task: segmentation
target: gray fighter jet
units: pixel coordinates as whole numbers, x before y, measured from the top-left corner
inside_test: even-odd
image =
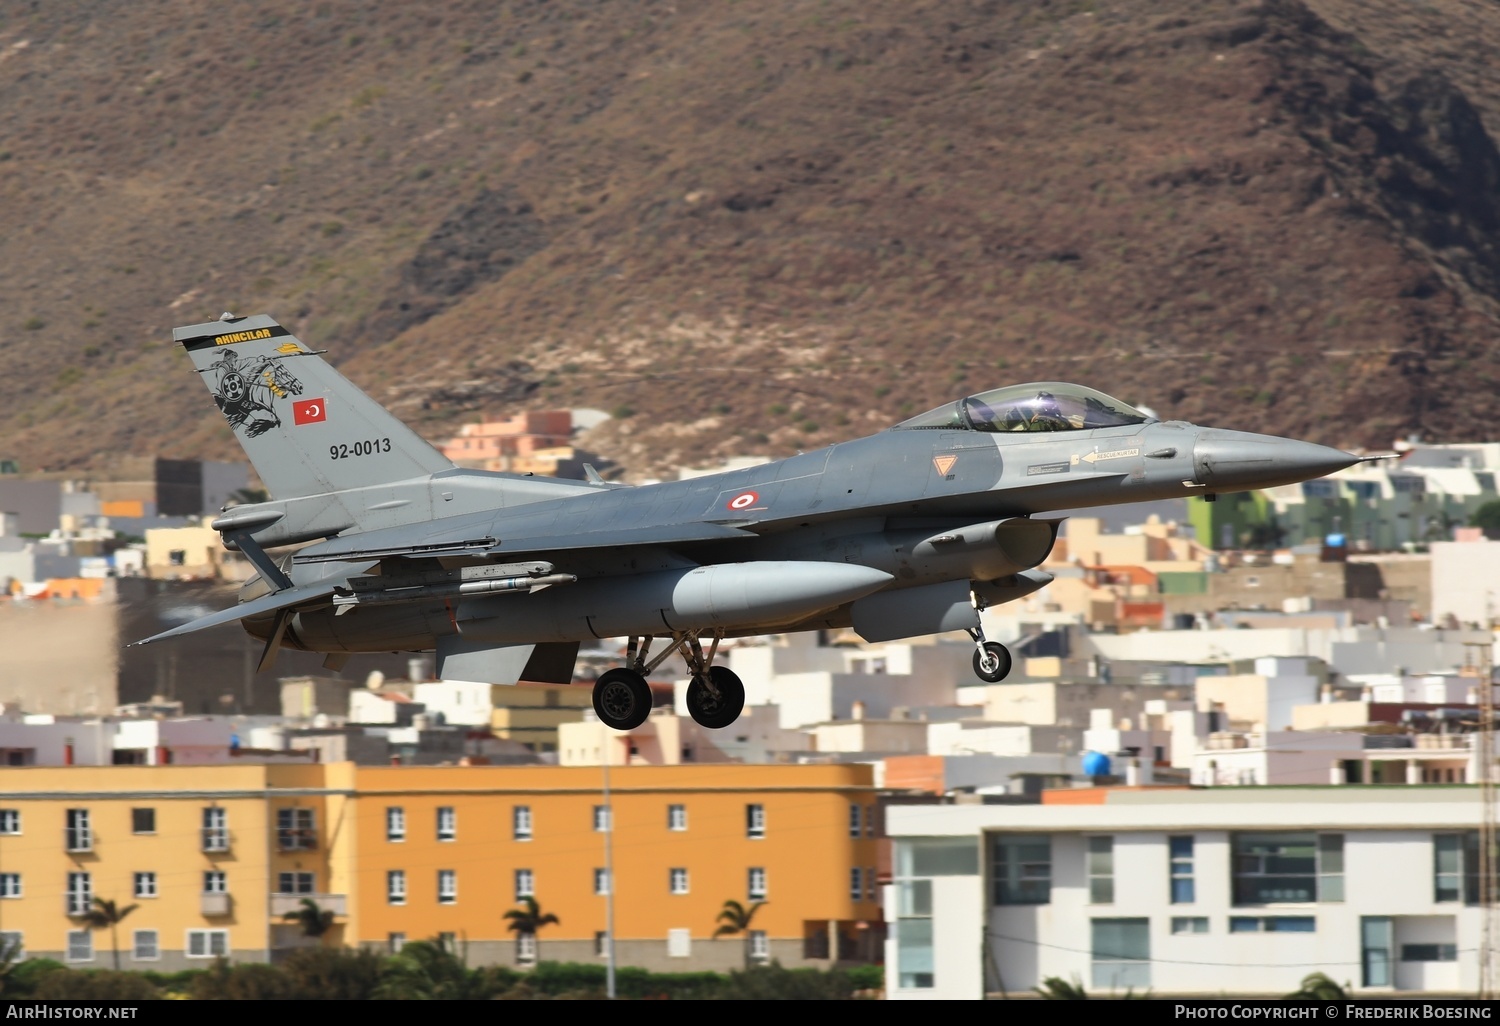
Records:
[[[728,727],[743,708],[744,686],[714,655],[724,637],[849,627],[871,642],[962,630],[974,640],[974,670],[985,682],[1003,680],[1011,655],[982,632],[980,610],[1033,593],[1052,579],[1037,568],[1051,550],[1060,522],[1047,511],[1259,488],[1314,478],[1359,462],[1354,454],[1301,441],[1158,420],[1098,391],[1057,381],[1008,386],[952,402],[876,434],[750,469],[644,487],[459,469],[268,316],[226,316],[174,330],[274,499],[228,508],[211,525],[259,570],[234,607],[146,639],[145,643],[234,621],[265,644],[260,667],[269,667],[281,647],[322,652],[333,670],[358,651],[435,650],[439,677],[491,683],[569,683],[580,642],[627,637],[626,665],[604,673],[594,687],[594,707],[603,723],[624,731],[642,723],[652,707],[645,676],[674,652],[687,663],[689,713],[706,728]],[[296,545],[276,559],[268,548]]]

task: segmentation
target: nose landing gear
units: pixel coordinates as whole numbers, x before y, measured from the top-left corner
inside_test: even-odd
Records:
[[[972,662],[975,675],[987,683],[997,683],[1006,678],[1012,668],[1012,656],[1002,644],[986,640],[982,624],[977,618],[985,607],[984,601],[976,594],[971,591],[971,600],[976,611],[976,627],[965,629],[977,647]]]
[[[600,676],[594,687],[593,706],[600,721],[615,730],[631,730],[645,722],[651,710],[651,694],[645,676],[673,653],[681,654],[692,678],[685,697],[688,710],[695,722],[710,729],[726,728],[737,719],[743,709],[745,695],[742,680],[726,667],[712,665],[723,634],[715,632],[709,651],[705,654],[697,632],[678,632],[673,634],[670,645],[648,663],[647,658],[654,637],[630,638],[627,647],[627,666],[610,670]]]

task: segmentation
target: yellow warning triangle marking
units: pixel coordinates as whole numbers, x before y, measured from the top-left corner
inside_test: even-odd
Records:
[[[956,462],[956,455],[943,455],[932,458],[934,465],[940,476],[946,476],[950,471]]]

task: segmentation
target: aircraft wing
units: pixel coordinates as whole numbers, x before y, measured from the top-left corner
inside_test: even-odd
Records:
[[[741,528],[710,522],[701,522],[581,531],[577,534],[567,533],[564,518],[552,514],[497,519],[493,514],[454,517],[425,524],[360,533],[311,546],[294,556],[295,563],[352,562],[398,557],[487,556],[511,557],[550,552],[641,546],[663,546],[751,538],[755,535]]]
[[[238,621],[245,618],[325,599],[332,595],[338,582],[330,581],[314,585],[294,588],[270,594],[191,621],[172,629],[132,643],[129,647],[134,647],[224,624]]]

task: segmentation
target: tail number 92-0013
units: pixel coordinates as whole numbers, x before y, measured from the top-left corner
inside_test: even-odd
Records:
[[[357,441],[353,443],[330,445],[330,457],[336,460],[387,452],[391,451],[391,440],[388,437]]]

